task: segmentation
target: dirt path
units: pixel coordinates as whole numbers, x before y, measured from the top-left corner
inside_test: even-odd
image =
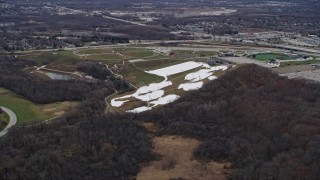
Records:
[[[110,107],[110,103],[108,102],[109,98],[110,97],[118,93],[118,92],[115,88],[114,90],[115,92],[114,93],[110,95],[105,98],[105,102],[107,106],[105,112],[106,114],[108,112]]]

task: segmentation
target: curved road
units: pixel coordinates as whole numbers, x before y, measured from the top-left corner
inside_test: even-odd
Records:
[[[5,129],[0,132],[0,137],[1,137],[7,134],[8,130],[17,123],[17,117],[15,113],[9,109],[5,107],[0,107],[3,111],[9,115],[10,119],[9,123],[8,124]]]

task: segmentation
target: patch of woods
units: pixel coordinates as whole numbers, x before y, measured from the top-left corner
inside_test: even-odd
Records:
[[[133,122],[131,118],[126,116],[117,116],[111,115],[105,116],[101,115],[103,112],[95,110],[95,106],[83,107],[64,118],[46,125],[40,125],[30,128],[15,128],[10,131],[10,135],[4,137],[0,141],[1,152],[0,157],[0,179],[55,179],[59,180],[68,179],[95,179],[99,180],[112,179],[128,179],[138,173],[142,163],[153,159],[151,151],[151,143],[145,129],[138,124]]]
[[[107,95],[112,94],[114,88],[113,84],[103,84],[95,83],[87,84],[83,82],[62,81],[58,81],[39,79],[22,71],[26,65],[31,66],[32,62],[20,60],[8,61],[3,60],[1,66],[1,72],[3,76],[0,79],[1,85],[16,92],[37,102],[46,102],[54,100],[50,97],[50,93],[55,93],[56,100],[63,100],[65,97],[54,91],[64,91],[67,95],[68,93],[64,86],[71,85],[81,101],[80,105],[65,116],[46,124],[38,124],[31,127],[15,127],[10,130],[10,135],[0,138],[0,179],[102,179],[126,179],[137,174],[142,163],[152,160],[153,156],[151,152],[151,142],[144,127],[132,121],[132,115],[128,114],[124,115],[104,114],[106,106],[104,99]],[[29,90],[33,86],[38,86],[37,90],[32,91],[38,94],[37,96],[40,100],[28,94]],[[10,84],[6,79],[10,77],[17,78]],[[47,89],[42,83],[49,87],[53,87],[58,88],[53,90]],[[28,84],[19,86],[19,79],[21,84],[28,80]],[[87,89],[81,90],[76,88],[75,85]],[[79,97],[83,90],[84,92],[85,97]],[[16,87],[22,87],[22,89],[16,89]],[[45,98],[45,93],[49,96]]]
[[[230,71],[218,79],[204,86],[201,90],[191,92],[175,102],[164,107],[140,114],[104,114],[105,103],[94,90],[89,95],[92,100],[86,100],[81,103],[78,108],[59,120],[50,123],[27,128],[14,127],[8,135],[0,139],[0,179],[129,179],[135,176],[143,164],[154,159],[150,137],[141,123],[150,121],[156,123],[159,128],[157,135],[179,135],[199,139],[204,143],[193,153],[196,157],[204,161],[231,162],[230,179],[317,179],[320,175],[318,170],[320,166],[320,85],[315,83],[302,80],[290,80],[280,77],[266,69],[253,65],[244,65]]]
[[[99,90],[101,95],[111,94],[113,92],[112,88],[111,88],[103,83],[91,83],[72,81],[64,81],[46,80],[23,70],[23,68],[29,66],[33,65],[33,63],[29,61],[14,59],[2,59],[0,62],[0,86],[15,92],[37,103],[49,103],[58,101],[81,100],[88,98],[89,92]]]
[[[92,61],[82,61],[78,63],[77,64],[77,70],[81,71],[91,76],[96,79],[104,81],[111,81],[115,89],[120,91],[124,91],[130,89],[130,85],[123,79],[120,77],[115,77],[115,75],[108,69],[106,65],[102,64]]]
[[[73,80],[63,81],[51,80],[47,80],[32,74],[23,70],[26,67],[34,66],[35,64],[31,61],[16,59],[4,58],[6,59],[0,59],[0,86],[15,92],[37,103],[48,103],[60,101],[71,101],[75,100],[79,101],[88,99],[93,94],[102,98],[113,93],[115,87],[116,90],[128,89],[129,86],[126,82],[111,75],[107,69],[103,69],[101,64],[90,64],[85,68],[79,64],[79,69],[98,79],[96,82],[89,82]],[[108,82],[106,76],[110,77]]]
[[[139,115],[139,119],[151,120],[162,127],[160,134],[182,135],[199,139],[205,142],[193,153],[199,158],[205,161],[232,162],[230,178],[235,179],[319,179],[320,160],[320,84],[303,80],[291,80],[279,77],[268,70],[254,65],[245,65],[227,73],[217,80],[204,86],[201,90],[193,92],[164,108],[160,108],[151,112]]]

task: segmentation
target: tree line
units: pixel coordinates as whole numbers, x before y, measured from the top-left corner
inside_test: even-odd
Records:
[[[113,93],[113,81],[97,81],[97,83],[72,80],[68,81],[47,80],[36,75],[30,73],[24,70],[25,67],[29,67],[35,65],[32,61],[16,59],[5,58],[0,60],[0,86],[15,92],[20,95],[24,96],[34,102],[39,103],[49,103],[59,101],[79,100],[83,100],[88,98],[93,94],[90,92],[99,91],[101,95],[105,96]],[[120,86],[125,86],[126,82],[120,82]]]

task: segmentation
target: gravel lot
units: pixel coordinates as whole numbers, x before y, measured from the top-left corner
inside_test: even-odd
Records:
[[[261,66],[271,68],[275,66],[273,65],[271,65],[267,63],[260,61],[254,60],[249,58],[243,57],[225,57],[221,58],[232,62],[238,64],[251,63],[256,64]]]
[[[313,70],[309,71],[299,72],[293,73],[281,74],[282,76],[286,76],[291,79],[294,78],[302,78],[318,81],[320,82],[320,69],[316,70]]]

